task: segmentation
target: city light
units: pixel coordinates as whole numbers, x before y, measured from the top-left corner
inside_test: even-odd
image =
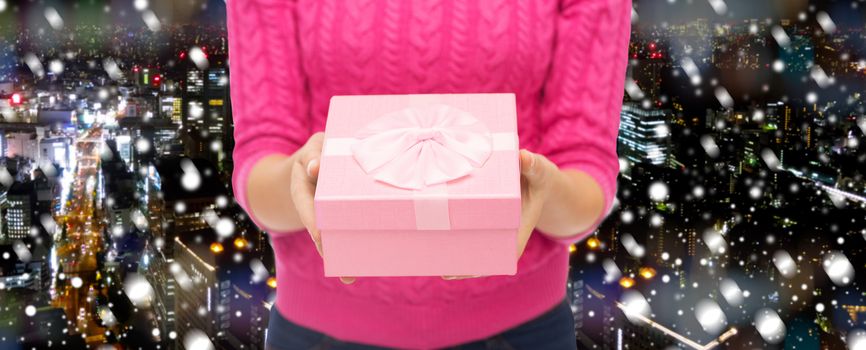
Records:
[[[241,249],[248,247],[248,241],[245,239],[241,237],[239,237],[235,239],[233,243],[236,248]]]
[[[276,288],[277,286],[277,282],[276,278],[272,277],[269,277],[267,281],[267,285],[271,288]]]
[[[620,285],[624,288],[631,288],[635,285],[635,281],[633,278],[627,277],[622,277],[619,282]]]
[[[590,237],[587,241],[587,246],[591,249],[597,249],[601,246],[601,242],[600,241],[597,237],[593,236],[594,237]]]
[[[210,245],[210,249],[213,253],[217,254],[223,252],[224,250],[224,248],[222,244],[217,242],[215,242]]]
[[[20,94],[18,93],[13,93],[10,98],[10,102],[12,105],[16,105],[21,104],[22,100],[22,98]]]
[[[647,280],[651,279],[656,276],[656,271],[654,268],[650,267],[643,267],[639,269],[639,275],[643,278]]]

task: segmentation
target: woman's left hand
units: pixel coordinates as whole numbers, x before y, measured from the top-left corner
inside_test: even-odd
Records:
[[[524,149],[519,152],[521,179],[521,197],[522,201],[520,226],[518,231],[517,244],[517,253],[518,259],[522,254],[539,220],[546,200],[550,192],[552,179],[559,171],[558,167],[544,156]],[[451,280],[481,277],[483,276],[443,276],[442,279]]]

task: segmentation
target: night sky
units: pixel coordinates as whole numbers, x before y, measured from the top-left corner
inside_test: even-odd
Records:
[[[67,24],[95,22],[103,23],[108,20],[118,24],[139,23],[144,25],[135,7],[135,0],[81,0],[77,1],[51,0],[6,0],[8,8],[0,16],[0,21],[27,21],[31,26],[47,25],[43,14],[44,8],[50,6],[55,8],[61,15]],[[163,23],[176,24],[202,23],[207,24],[220,24],[225,22],[225,0],[145,0],[148,4],[148,8],[153,11]]]
[[[866,12],[866,1],[862,0],[828,1],[786,0],[725,0],[728,10],[726,14],[722,16],[715,13],[708,0],[634,0],[635,8],[640,17],[639,25],[657,25],[664,22],[673,23],[687,22],[701,17],[721,22],[742,20],[755,18],[776,20],[783,19],[790,19],[795,20],[800,12],[824,11],[828,12],[839,27],[862,25],[862,19]]]

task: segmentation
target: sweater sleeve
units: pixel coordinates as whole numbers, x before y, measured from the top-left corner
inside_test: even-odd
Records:
[[[562,169],[573,169],[583,171],[595,179],[602,189],[604,200],[604,210],[588,229],[563,238],[545,235],[561,244],[571,244],[584,238],[595,230],[612,210],[616,194],[619,163],[616,148],[628,58],[628,49],[630,34],[631,0],[564,0],[556,24],[556,40],[551,67],[544,87],[541,117],[542,132],[538,141],[539,151]]]
[[[235,146],[232,154],[234,163],[232,185],[235,199],[259,227],[263,227],[251,213],[247,198],[247,181],[253,165],[262,157],[273,154],[291,155],[304,144],[309,136],[309,107],[306,79],[302,70],[298,42],[295,1],[245,0],[227,1],[227,21],[231,95],[233,112]]]

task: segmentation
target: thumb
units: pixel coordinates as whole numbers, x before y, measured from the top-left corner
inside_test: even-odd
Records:
[[[520,170],[521,174],[529,178],[533,177],[539,172],[538,155],[529,151],[525,149],[521,149],[519,154],[520,164]]]
[[[311,180],[316,181],[319,173],[320,163],[319,158],[311,158],[307,163],[305,167],[307,175],[309,176]]]

